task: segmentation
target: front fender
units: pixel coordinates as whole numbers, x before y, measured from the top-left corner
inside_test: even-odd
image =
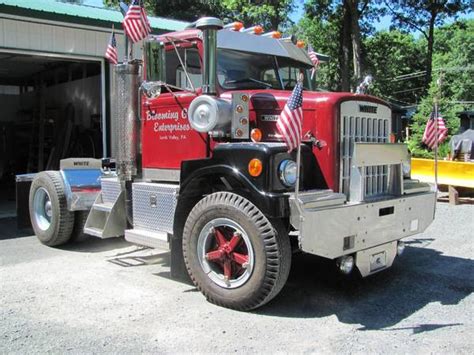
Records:
[[[184,197],[190,194],[194,195],[198,192],[195,182],[212,181],[216,179],[225,179],[230,188],[243,195],[250,200],[264,213],[268,216],[277,218],[280,217],[287,217],[289,213],[288,197],[283,193],[274,193],[266,191],[248,178],[244,173],[232,166],[223,164],[213,164],[211,160],[204,160],[210,164],[199,168],[186,178],[181,185],[180,192],[180,197]]]

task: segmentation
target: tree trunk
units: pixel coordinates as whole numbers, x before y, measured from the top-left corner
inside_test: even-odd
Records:
[[[432,58],[433,54],[434,38],[434,28],[436,17],[436,12],[432,12],[429,24],[429,32],[428,36],[427,53],[426,71],[425,80],[425,86],[426,90],[428,90],[431,82],[432,74]]]
[[[341,35],[340,42],[340,65],[341,91],[350,91],[350,28],[351,24],[350,13],[345,5],[343,8],[343,19]]]
[[[352,46],[353,62],[353,75],[356,82],[360,80],[362,76],[361,50],[361,38],[359,22],[359,17],[358,6],[359,0],[345,0],[345,7],[347,4],[350,14],[350,29]]]

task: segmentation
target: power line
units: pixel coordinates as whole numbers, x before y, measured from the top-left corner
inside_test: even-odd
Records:
[[[470,71],[474,71],[474,65],[470,65],[466,66],[459,66],[447,68],[433,68],[432,71],[435,72],[451,72]],[[425,71],[421,71],[400,75],[390,79],[386,79],[386,80],[399,81],[410,79],[417,77],[424,76],[426,73],[426,69]]]

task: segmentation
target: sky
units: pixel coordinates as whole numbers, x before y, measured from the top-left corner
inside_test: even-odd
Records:
[[[390,16],[383,16],[380,20],[375,26],[376,30],[381,30],[388,29],[390,25]],[[300,4],[294,12],[289,16],[295,23],[302,17],[303,13],[303,6]],[[84,0],[84,5],[103,7],[103,0]],[[461,18],[474,19],[474,12],[471,11],[470,13],[462,15]]]

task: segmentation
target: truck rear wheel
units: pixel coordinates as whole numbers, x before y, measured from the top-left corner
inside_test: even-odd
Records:
[[[251,310],[261,306],[276,296],[285,284],[289,273],[291,262],[291,249],[289,239],[277,221],[273,225],[257,207],[242,196],[228,192],[218,192],[205,197],[193,208],[186,221],[183,234],[183,251],[185,263],[189,274],[194,283],[210,302],[229,308],[240,310]]]
[[[44,244],[50,246],[57,246],[66,243],[70,238],[74,223],[74,213],[67,209],[67,202],[64,190],[63,182],[59,172],[55,171],[45,171],[37,174],[32,183],[29,196],[29,207],[31,222],[34,231],[39,240]]]

